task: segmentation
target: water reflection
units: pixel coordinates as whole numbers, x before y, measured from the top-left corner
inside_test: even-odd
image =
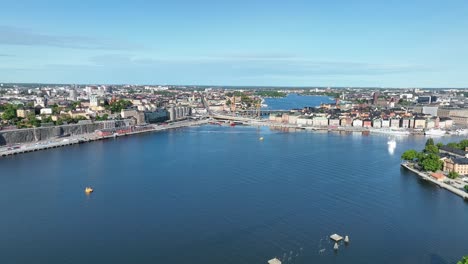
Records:
[[[394,155],[394,154],[396,147],[396,140],[392,138],[389,138],[388,143],[387,141],[388,147],[388,151],[390,155]]]

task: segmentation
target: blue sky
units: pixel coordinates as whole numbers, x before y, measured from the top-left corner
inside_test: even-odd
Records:
[[[368,86],[391,87],[468,87],[468,0],[431,1],[407,0],[381,1],[377,0],[279,1],[270,0],[204,1],[164,1],[50,0],[46,1],[0,0],[0,82],[178,84],[285,86]]]

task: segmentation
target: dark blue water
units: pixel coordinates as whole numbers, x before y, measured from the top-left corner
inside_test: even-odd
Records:
[[[284,110],[297,109],[301,109],[305,107],[313,107],[318,106],[322,103],[333,103],[334,99],[326,96],[303,96],[296,94],[289,94],[283,98],[265,98],[264,104],[268,105],[263,109],[274,110]]]
[[[410,137],[399,139],[394,154],[389,153],[386,136],[363,136],[359,134],[346,134],[272,131],[265,128],[204,126],[121,138],[0,159],[0,263],[182,263],[247,263],[252,264],[263,263],[276,256],[288,263],[453,263],[468,251],[468,204],[449,192],[422,181],[399,166],[401,152],[408,148],[423,148],[425,138]],[[333,233],[350,236],[350,246],[341,246],[336,255],[327,237]],[[83,191],[89,184],[96,189],[88,198]]]

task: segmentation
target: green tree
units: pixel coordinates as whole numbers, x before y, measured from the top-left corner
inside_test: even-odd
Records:
[[[458,143],[450,142],[452,143],[448,143],[447,146],[448,147],[456,149],[460,149],[460,145]]]
[[[468,185],[465,185],[464,188],[465,191],[468,192]]]
[[[454,179],[460,176],[459,175],[457,172],[453,171],[452,171],[448,173],[448,177],[451,179]]]
[[[439,148],[439,149],[444,146],[442,142],[441,144],[440,142],[436,144],[437,148]]]
[[[427,139],[427,140],[425,144],[425,146],[434,145],[434,140],[431,138]]]
[[[434,145],[426,145],[425,149],[424,150],[425,153],[430,154],[437,154],[439,153],[439,149]]]
[[[17,106],[16,106],[12,104],[8,104],[4,106],[4,111],[2,117],[2,119],[7,120],[11,120],[16,119],[17,116],[16,115]]]
[[[406,151],[402,154],[401,159],[411,161],[417,158],[418,154],[419,153],[415,150],[411,149]]]
[[[468,264],[468,256],[465,256],[461,259],[463,260],[458,261],[457,264]],[[467,189],[468,184],[466,187],[465,185],[465,189],[468,193],[468,187]]]
[[[426,155],[419,161],[419,165],[426,171],[432,171],[434,172],[441,169],[443,164],[438,155],[431,153]]]
[[[226,105],[229,106],[231,105],[231,100],[229,99],[226,100]]]
[[[467,149],[468,145],[468,140],[466,139],[461,141],[460,141],[459,145],[460,149],[465,150],[466,147]]]

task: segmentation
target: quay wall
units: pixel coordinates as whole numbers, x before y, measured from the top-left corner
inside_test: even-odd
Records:
[[[92,133],[96,130],[111,126],[112,127],[117,127],[126,126],[124,121],[117,120],[115,121],[111,121],[97,122],[82,124],[75,124],[56,126],[47,127],[43,127],[24,129],[18,129],[12,130],[0,131],[0,146],[4,145],[13,144],[27,143],[39,141],[47,140],[67,135],[74,136],[84,134]]]

